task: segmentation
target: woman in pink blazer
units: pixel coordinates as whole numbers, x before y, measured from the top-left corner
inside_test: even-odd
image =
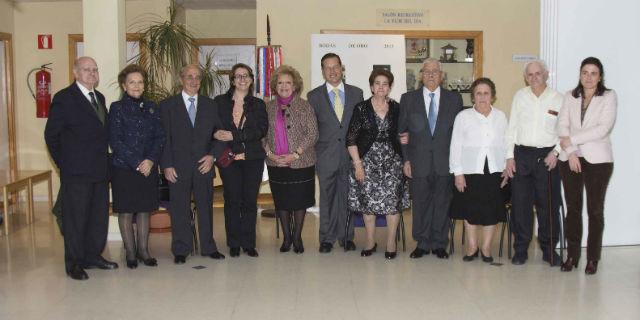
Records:
[[[558,119],[558,131],[563,151],[560,156],[560,173],[563,183],[567,209],[565,232],[568,243],[568,257],[561,267],[561,271],[570,271],[577,266],[581,254],[583,188],[586,189],[588,221],[587,256],[586,274],[595,274],[600,260],[604,222],[603,210],[606,191],[613,169],[613,160],[610,135],[615,122],[617,109],[617,97],[615,91],[605,87],[603,66],[599,59],[590,56],[581,62],[579,83],[576,88],[566,94]]]

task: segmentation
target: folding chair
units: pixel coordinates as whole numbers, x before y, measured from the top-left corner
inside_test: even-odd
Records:
[[[506,219],[502,224],[500,238],[499,251],[498,256],[502,257],[503,253],[503,249],[505,230],[507,231],[508,235],[507,241],[508,243],[508,258],[511,259],[511,245],[512,239],[510,222],[511,208],[511,202],[505,203]],[[454,242],[455,229],[456,223],[456,219],[450,219],[450,231],[449,254],[452,255],[455,249]],[[465,236],[465,230],[463,226],[462,230],[461,245],[464,246]]]

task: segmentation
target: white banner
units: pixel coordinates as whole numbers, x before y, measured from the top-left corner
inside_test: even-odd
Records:
[[[390,96],[398,102],[402,93],[406,93],[406,75],[405,44],[404,35],[365,35],[343,34],[313,34],[311,38],[312,51],[311,58],[311,85],[309,89],[314,88],[324,83],[320,62],[323,55],[330,52],[338,54],[341,58],[344,69],[344,78],[346,83],[357,86],[363,90],[365,100],[371,95],[368,79],[374,67],[380,67],[391,71],[394,76],[394,83]]]

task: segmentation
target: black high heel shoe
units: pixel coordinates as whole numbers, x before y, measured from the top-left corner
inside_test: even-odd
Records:
[[[301,239],[297,241],[294,241],[293,245],[294,249],[293,248],[294,253],[299,254],[305,253],[304,252],[304,248],[302,240]]]
[[[566,261],[561,265],[561,271],[564,272],[569,272],[573,270],[573,268],[577,268],[578,264],[578,259],[575,259],[571,257],[568,257]]]
[[[127,259],[126,264],[129,269],[136,269],[138,266],[138,261],[136,260],[128,260]]]
[[[370,249],[364,249],[361,251],[361,255],[362,257],[366,257],[371,256],[373,252],[376,252],[377,247],[377,243],[375,243],[373,247]]]
[[[146,259],[139,256],[138,259],[140,261],[146,266],[149,266],[154,267],[158,265],[156,259],[151,257]],[[136,264],[137,266],[137,263]]]
[[[392,252],[386,251],[385,252],[385,257],[387,260],[391,260],[395,259],[395,258],[397,255],[397,251]]]
[[[463,257],[463,261],[468,262],[472,261],[476,258],[478,257],[479,253],[480,250],[478,248],[475,253],[472,255],[466,255]]]
[[[492,263],[494,260],[492,256],[485,256],[481,250],[480,254],[481,254],[482,261],[486,263]]]
[[[282,253],[289,252],[291,248],[292,244],[293,243],[289,242],[283,241],[283,242],[279,250]]]

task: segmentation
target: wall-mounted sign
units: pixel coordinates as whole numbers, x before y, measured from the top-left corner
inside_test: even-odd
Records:
[[[38,37],[38,49],[52,49],[52,35],[50,34],[39,34]]]
[[[512,57],[512,61],[515,62],[527,62],[532,61],[538,59],[536,55],[526,55],[514,54]]]
[[[376,9],[376,26],[429,26],[428,15],[429,10],[415,9]]]

